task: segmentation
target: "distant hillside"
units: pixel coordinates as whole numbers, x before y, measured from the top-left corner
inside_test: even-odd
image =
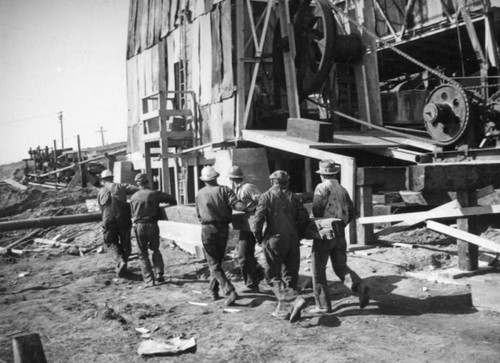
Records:
[[[25,166],[25,162],[23,161],[18,161],[20,162],[9,163],[11,164],[0,165],[0,180],[10,179],[16,171],[17,170],[22,170]]]
[[[112,152],[127,147],[127,142],[118,142],[108,145],[95,147],[83,148],[82,151],[88,151],[90,157],[96,156],[102,154],[106,152]],[[3,180],[12,178],[17,169],[21,171],[25,168],[25,161],[19,161],[8,164],[0,165],[0,180]],[[30,162],[30,166],[34,163]]]

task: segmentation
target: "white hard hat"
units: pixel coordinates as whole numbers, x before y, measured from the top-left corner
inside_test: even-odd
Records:
[[[101,172],[101,179],[110,178],[114,177],[113,176],[113,173],[109,170],[105,170]]]
[[[203,181],[208,181],[216,179],[220,174],[211,166],[206,166],[202,169],[200,179]]]

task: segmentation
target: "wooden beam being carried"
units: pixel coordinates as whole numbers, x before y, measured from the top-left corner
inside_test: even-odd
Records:
[[[460,230],[448,226],[434,221],[427,221],[427,228],[431,229],[437,232],[445,234],[456,238],[496,252],[500,254],[500,243],[486,239],[476,235]]]

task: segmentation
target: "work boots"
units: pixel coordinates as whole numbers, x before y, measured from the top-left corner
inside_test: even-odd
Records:
[[[234,304],[234,303],[238,296],[234,290],[232,290],[228,295],[228,296],[224,302],[226,306],[230,306],[230,305]]]
[[[116,273],[118,277],[122,278],[126,275],[127,269],[127,263],[123,261],[120,261],[117,266],[116,269]]]
[[[299,295],[295,301],[290,317],[290,322],[293,323],[297,321],[301,318],[301,313],[302,309],[306,306],[306,302],[304,298],[300,296]]]

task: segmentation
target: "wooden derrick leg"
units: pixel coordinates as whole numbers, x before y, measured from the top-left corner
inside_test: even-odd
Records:
[[[356,209],[359,213],[359,217],[369,216],[373,216],[372,191],[372,187],[373,186],[369,185],[356,186],[356,198],[355,196]],[[357,231],[357,242],[361,245],[366,245],[371,244],[374,238],[373,229],[373,225],[371,224],[363,225],[358,222],[356,227]]]
[[[462,240],[457,240],[458,256],[458,266],[460,270],[468,271],[477,270],[478,268],[478,246]],[[477,205],[477,200],[475,191],[459,191],[457,194],[457,200],[462,208],[469,207]],[[457,218],[457,228],[477,235],[477,224],[474,217],[470,217],[466,218]]]
[[[13,343],[14,363],[47,363],[47,361],[43,349],[39,334],[34,333],[32,334],[18,336],[13,338]]]

